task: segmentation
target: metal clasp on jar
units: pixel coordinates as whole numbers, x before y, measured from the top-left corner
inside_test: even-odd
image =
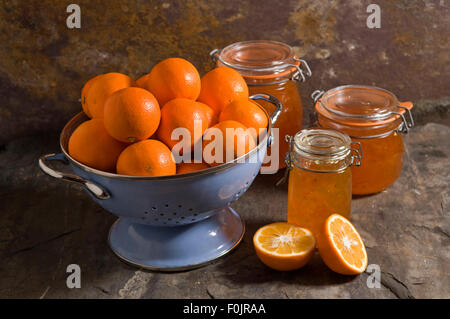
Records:
[[[362,161],[363,155],[361,144],[360,142],[353,142],[352,140],[351,144],[356,144],[357,146],[357,148],[353,148],[351,147],[350,149],[352,153],[352,159],[350,165],[351,166],[360,166]]]
[[[220,52],[222,51],[217,48],[216,48],[212,50],[209,54],[213,62],[216,63],[218,59],[219,53],[220,55]]]
[[[399,115],[402,119],[402,125],[401,123],[397,130],[397,131],[403,133],[408,133],[410,128],[414,127],[415,124],[414,123],[413,117],[411,111],[411,109],[406,106],[400,103],[397,105],[399,109],[400,108],[405,110],[405,113],[407,113],[410,121],[407,120],[404,113],[398,112],[393,112],[391,113]]]
[[[306,69],[306,74],[309,78],[310,77],[312,76],[312,72],[308,64],[305,60],[294,57],[294,60],[301,63],[298,64],[300,65],[294,64],[288,64],[291,66],[296,68],[297,70],[296,72],[292,74],[291,79],[291,80],[295,81],[299,81],[301,79],[302,83],[306,81],[306,78],[302,69],[302,65],[304,65]]]
[[[277,181],[275,185],[278,186],[282,184],[287,180],[289,173],[289,172],[292,168],[293,163],[291,157],[291,153],[292,143],[293,137],[289,135],[285,135],[285,141],[288,143],[289,147],[288,151],[285,156],[284,160],[286,164],[286,168],[283,177],[282,177]]]
[[[314,102],[318,102],[316,101],[326,92],[323,90],[316,90],[311,94],[311,98],[312,98]]]
[[[408,114],[410,120],[409,123],[407,119],[404,114],[405,113],[395,112],[391,112],[394,114],[399,115],[402,120],[402,122],[396,129],[381,133],[380,134],[364,136],[357,136],[351,135],[349,136],[353,139],[365,139],[382,138],[388,136],[393,133],[402,133],[407,134],[411,128],[415,125],[410,109],[404,106],[398,105],[398,107],[403,108],[405,109]]]

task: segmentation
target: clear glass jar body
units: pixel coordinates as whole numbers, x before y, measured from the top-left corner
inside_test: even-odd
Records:
[[[352,191],[352,175],[350,166],[341,172],[333,173],[318,173],[307,171],[297,167],[293,167],[289,175],[288,198],[288,222],[295,224],[308,229],[316,236],[320,234],[324,223],[327,217],[336,213],[350,219]]]
[[[293,140],[297,143],[289,154],[289,160],[288,209],[288,222],[309,229],[316,237],[320,234],[325,221],[331,214],[339,214],[350,219],[352,192],[352,175],[351,166],[354,162],[353,150],[350,146],[351,142],[350,138],[344,134],[339,132],[321,129],[309,129],[298,133]],[[329,149],[334,152],[326,153]],[[360,165],[360,156],[359,161],[355,164]]]
[[[400,119],[387,125],[375,127],[353,127],[349,125],[343,125],[332,121],[324,117],[319,114],[318,119],[319,127],[338,130],[344,132],[350,136],[353,142],[360,142],[363,152],[363,160],[360,166],[356,166],[352,167],[352,193],[356,195],[366,195],[380,192],[384,190],[394,183],[401,174],[403,162],[403,150],[404,150],[402,134],[398,132],[398,128],[401,123]]]
[[[278,135],[279,167],[283,169],[286,165],[284,159],[289,149],[289,145],[284,138],[287,135],[293,135],[302,129],[303,114],[301,98],[297,86],[297,82],[290,80],[279,83],[267,85],[254,84],[252,80],[247,79],[247,82],[250,94],[259,93],[267,93],[274,96],[280,100],[283,105],[282,113],[281,113],[273,127],[278,129]],[[258,101],[267,111],[270,115],[274,110],[274,106],[268,102],[262,101]],[[269,147],[268,151],[269,155],[272,150]]]
[[[233,68],[241,74],[247,83],[250,94],[259,93],[267,93],[279,99],[283,105],[282,112],[272,128],[278,130],[278,139],[275,137],[272,147],[268,148],[268,153],[274,156],[271,152],[276,149],[278,150],[278,165],[281,169],[286,166],[284,159],[288,150],[288,145],[285,140],[286,135],[292,136],[301,130],[303,120],[302,103],[297,85],[298,81],[305,80],[305,76],[311,76],[311,71],[306,61],[298,59],[292,47],[287,44],[281,42],[265,40],[236,42],[220,50],[213,50],[212,54],[217,66],[225,66]],[[261,101],[261,105],[271,114],[274,110],[273,105]],[[274,163],[267,163],[266,166],[273,166]]]
[[[360,167],[352,167],[353,189],[353,194],[358,195],[362,195],[376,193],[384,190],[394,183],[401,174],[403,162],[403,139],[400,133],[393,131],[392,133],[384,137],[364,139],[362,138],[352,138],[353,141],[360,142],[364,153],[364,160]]]
[[[363,159],[360,166],[352,168],[353,189],[352,193],[356,195],[363,195],[377,193],[383,191],[395,182],[401,173],[403,162],[403,143],[402,132],[408,132],[414,125],[411,110],[413,106],[411,102],[399,102],[395,95],[384,89],[371,86],[347,85],[332,89],[322,94],[315,106],[318,116],[318,123],[321,128],[332,129],[343,132],[350,136],[353,142],[359,142],[363,151]]]

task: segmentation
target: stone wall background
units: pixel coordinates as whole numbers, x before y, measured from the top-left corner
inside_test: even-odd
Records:
[[[65,122],[81,109],[78,100],[82,86],[90,78],[97,74],[114,71],[126,73],[135,78],[149,71],[154,64],[167,57],[174,56],[184,57],[196,65],[202,74],[212,67],[208,54],[212,48],[220,48],[237,41],[256,39],[268,39],[286,42],[295,47],[298,55],[308,61],[313,71],[313,77],[298,87],[304,99],[306,125],[313,117],[310,93],[316,89],[326,89],[345,84],[363,84],[380,86],[394,92],[400,100],[410,100],[415,102],[415,117],[419,123],[446,118],[449,114],[450,52],[450,20],[449,3],[445,0],[372,0],[368,1],[346,0],[317,1],[311,0],[236,0],[220,1],[210,0],[162,1],[38,0],[0,2],[0,145],[20,136],[53,133],[60,131]],[[66,24],[66,7],[74,2],[81,6],[81,29],[67,29]],[[381,29],[368,29],[366,25],[366,8],[371,2],[381,6]]]

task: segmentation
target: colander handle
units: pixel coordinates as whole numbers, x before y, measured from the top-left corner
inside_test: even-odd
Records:
[[[110,194],[101,187],[95,184],[76,175],[64,173],[53,169],[48,166],[46,162],[53,161],[58,161],[68,164],[68,160],[62,153],[56,154],[53,153],[44,155],[39,158],[39,165],[42,171],[48,175],[55,178],[77,183],[83,185],[92,195],[98,199],[103,200],[110,198]]]
[[[279,99],[269,94],[265,93],[258,93],[251,95],[249,98],[253,100],[263,100],[268,102],[272,104],[276,107],[274,112],[270,115],[271,124],[274,125],[282,111],[283,106]]]
[[[283,106],[281,102],[275,97],[269,94],[265,93],[256,93],[252,95],[249,98],[253,100],[263,100],[275,105],[275,109],[273,113],[270,116],[271,125],[273,126],[276,122],[278,118],[282,111]],[[271,132],[270,134],[267,141],[267,146],[271,146],[271,145],[273,141],[273,135]]]

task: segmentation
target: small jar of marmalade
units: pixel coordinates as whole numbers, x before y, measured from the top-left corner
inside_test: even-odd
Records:
[[[402,168],[403,144],[402,134],[407,133],[414,124],[411,110],[413,106],[411,102],[399,102],[395,95],[388,91],[377,87],[367,86],[348,85],[338,87],[326,92],[320,91],[315,91],[312,96],[316,102],[315,107],[318,117],[318,123],[320,127],[342,131],[349,135],[353,141],[361,144],[363,151],[364,160],[361,166],[352,168],[352,193],[359,195],[371,194],[382,191],[391,185],[400,175]]]
[[[298,90],[297,83],[312,75],[311,71],[306,61],[298,58],[297,57],[292,47],[284,43],[273,41],[261,40],[263,41],[249,41],[234,43],[220,50],[216,49],[210,53],[217,66],[225,66],[230,67],[238,71],[244,78],[249,88],[249,94],[262,93],[267,93],[274,96],[280,100],[283,106],[283,109],[274,127],[279,129],[278,134],[274,134],[274,139],[272,148],[279,147],[279,168],[285,167],[284,159],[288,149],[288,145],[283,138],[287,135],[293,135],[299,131],[302,127],[302,101]],[[267,110],[270,115],[274,110],[272,104],[261,101],[261,105]]]
[[[291,149],[286,156],[289,172],[288,197],[288,222],[307,228],[316,236],[319,235],[327,217],[333,214],[339,214],[347,218],[350,217],[352,193],[352,172],[350,166],[361,165],[361,152],[360,145],[353,146],[350,138],[344,133],[333,130],[321,129],[306,129],[299,132],[293,137],[286,137]]]

